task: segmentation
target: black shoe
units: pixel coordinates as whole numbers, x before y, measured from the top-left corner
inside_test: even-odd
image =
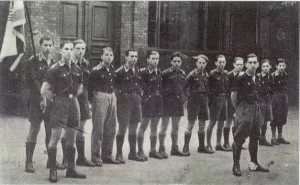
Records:
[[[217,144],[215,147],[215,150],[218,151],[227,151],[221,144]]]
[[[180,151],[179,150],[177,145],[174,146],[173,145],[170,153],[170,154],[174,156],[188,156],[188,154]]]
[[[269,171],[269,169],[265,168],[258,163],[256,163],[257,167],[255,170],[250,170],[250,167],[249,170],[252,171],[263,172],[268,173]]]
[[[240,164],[238,163],[234,163],[233,166],[233,170],[232,168],[233,174],[233,175],[237,176],[241,176],[242,174],[240,168]]]
[[[49,181],[55,183],[57,182],[57,170],[50,170],[49,177]]]
[[[126,163],[124,159],[122,154],[116,154],[116,160],[120,162],[120,164],[125,164]]]
[[[274,145],[279,145],[279,144],[276,139],[271,139],[271,144]]]
[[[100,167],[102,166],[102,159],[99,158],[95,160],[93,159],[91,160],[92,164],[93,162],[95,166]]]
[[[116,160],[112,157],[106,157],[102,159],[102,162],[106,164],[120,164],[120,162]]]
[[[164,159],[167,159],[168,157],[167,153],[165,151],[165,147],[164,146],[160,146],[159,150],[159,154],[162,156],[163,156]]]
[[[226,151],[232,151],[232,147],[227,143],[224,143],[223,145],[223,149],[224,147]]]
[[[66,177],[72,178],[76,178],[85,179],[87,176],[84,174],[78,171],[74,168],[70,169],[67,169],[66,173]]]
[[[208,146],[203,149],[205,149],[204,153],[211,154],[215,153],[215,151],[213,150],[211,146]]]
[[[35,173],[35,169],[34,169],[32,161],[26,161],[25,167],[25,171],[29,173]]]
[[[145,152],[139,152],[141,151],[137,152],[137,156],[140,158],[144,159],[144,161],[148,161],[148,157],[143,153]]]
[[[144,158],[143,158],[139,156],[135,153],[129,153],[128,158],[130,160],[139,161],[140,162],[144,162],[145,161]]]
[[[164,158],[161,154],[156,151],[150,151],[149,153],[149,157],[152,158],[159,159],[163,159]]]
[[[283,138],[278,138],[277,141],[279,144],[289,144],[291,143]]]
[[[76,165],[81,166],[91,167],[95,167],[95,164],[92,162],[88,160],[84,157],[82,158],[77,158],[76,163]]]
[[[273,146],[273,144],[272,144],[265,139],[261,139],[260,141],[259,139],[259,145],[262,146]]]
[[[190,156],[189,147],[189,146],[185,144],[183,148],[183,153],[184,153],[188,156]]]

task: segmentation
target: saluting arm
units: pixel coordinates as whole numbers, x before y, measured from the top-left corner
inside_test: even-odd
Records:
[[[237,106],[237,94],[238,92],[237,91],[233,91],[232,93],[231,91],[231,98],[233,105],[235,108],[236,110]]]

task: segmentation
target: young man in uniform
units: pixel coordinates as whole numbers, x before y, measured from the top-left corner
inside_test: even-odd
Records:
[[[240,164],[239,164],[242,146],[245,141],[247,137],[250,137],[249,142],[249,150],[252,166],[254,166],[254,169],[250,168],[250,170],[258,171],[263,172],[269,172],[269,169],[264,168],[259,164],[257,160],[258,146],[258,141],[260,133],[260,109],[258,93],[258,80],[255,74],[257,67],[258,69],[259,64],[257,60],[257,56],[254,54],[249,54],[247,57],[246,66],[247,70],[244,72],[239,74],[233,87],[231,95],[233,105],[236,109],[236,123],[237,127],[234,136],[234,142],[232,146],[233,150],[233,175],[237,176],[241,176]]]
[[[180,119],[184,115],[183,104],[183,91],[185,80],[186,75],[184,71],[180,67],[182,63],[182,56],[180,52],[175,52],[170,56],[171,67],[167,69],[162,72],[163,109],[163,114],[160,132],[159,133],[159,142],[160,140],[159,152],[164,158],[168,158],[168,155],[166,154],[165,147],[164,143],[166,135],[166,131],[169,124],[170,118],[172,118],[172,127],[171,136],[172,142],[171,155],[180,156],[186,156],[189,154],[179,151],[178,144],[178,134]]]
[[[85,154],[85,139],[84,135],[85,127],[86,120],[91,118],[89,105],[88,98],[87,86],[89,74],[89,62],[84,58],[83,57],[85,54],[86,48],[86,44],[83,40],[79,39],[73,42],[74,46],[74,54],[73,61],[80,69],[81,73],[83,77],[83,90],[81,94],[77,97],[79,103],[80,111],[80,122],[79,129],[76,135],[76,145],[78,156],[76,161],[76,165],[81,166],[85,166],[92,167],[96,165],[92,163],[92,162],[86,159]],[[63,148],[63,152],[65,153],[66,151],[66,143],[65,132],[63,132],[63,137],[62,135],[61,141]],[[63,161],[63,165],[67,168],[67,162],[66,155],[64,155]]]
[[[189,145],[192,133],[192,130],[198,117],[199,128],[198,133],[199,144],[198,151],[200,153],[207,153],[204,142],[205,138],[205,123],[208,118],[208,74],[205,69],[207,64],[209,60],[208,60],[207,56],[203,55],[198,55],[196,63],[196,69],[192,70],[187,76],[185,82],[185,93],[188,98],[187,108],[188,118],[188,125],[186,131],[185,131],[183,152],[190,155],[189,149]]]
[[[27,137],[26,146],[26,162],[25,171],[29,173],[34,173],[35,171],[32,160],[37,139],[38,134],[40,130],[40,125],[44,119],[45,132],[46,132],[45,144],[47,149],[50,140],[51,134],[51,127],[49,124],[49,116],[50,106],[47,107],[47,103],[46,99],[41,96],[40,91],[42,85],[42,81],[46,72],[55,62],[52,57],[52,53],[54,42],[51,36],[46,35],[42,36],[39,42],[41,51],[37,56],[33,56],[29,59],[27,69],[27,81],[30,89],[29,106],[29,113],[30,129]],[[64,167],[57,162],[57,169],[64,169]],[[48,161],[47,164],[48,167]]]
[[[121,164],[125,164],[125,161],[123,157],[122,150],[124,139],[125,134],[128,126],[129,133],[128,138],[130,148],[130,152],[127,159],[144,162],[144,159],[137,155],[136,150],[136,145],[137,137],[136,135],[138,124],[141,120],[141,75],[139,70],[136,66],[138,55],[138,50],[130,49],[126,51],[125,56],[126,63],[122,66],[116,71],[116,82],[117,104],[117,115],[119,124],[119,128],[116,136],[117,148],[116,160],[120,162]]]
[[[151,149],[149,153],[149,157],[159,159],[164,159],[156,150],[157,136],[157,127],[160,119],[162,115],[162,107],[163,109],[162,100],[162,82],[161,71],[157,67],[159,60],[159,53],[156,51],[147,51],[147,59],[148,67],[141,69],[142,85],[143,92],[142,99],[142,121],[138,131],[138,155],[147,160],[147,156],[144,154],[143,145],[144,137],[144,133],[148,126],[151,120],[150,129],[151,127],[150,139]]]
[[[235,57],[233,63],[234,69],[228,73],[229,82],[228,85],[228,95],[227,99],[228,107],[228,119],[225,124],[223,130],[224,142],[223,146],[226,150],[231,151],[232,151],[232,149],[229,143],[229,140],[230,128],[233,123],[232,131],[233,135],[236,129],[236,126],[234,121],[235,109],[232,103],[230,95],[231,91],[231,89],[239,73],[243,70],[244,64],[244,59],[240,57]]]
[[[259,145],[264,146],[274,146],[266,140],[266,136],[267,126],[271,122],[273,118],[272,111],[271,88],[272,77],[269,73],[271,68],[271,62],[267,59],[265,59],[261,61],[261,73],[257,74],[259,85],[259,96],[261,104],[261,129],[259,141]]]
[[[82,74],[81,76],[80,68],[72,62],[73,50],[74,46],[72,42],[68,41],[61,44],[61,60],[54,65],[46,72],[41,90],[42,97],[52,102],[52,109],[50,115],[50,122],[52,130],[50,141],[48,147],[48,155],[50,168],[49,179],[50,182],[57,182],[57,170],[56,165],[57,145],[60,139],[63,127],[66,132],[66,154],[68,163],[68,167],[66,173],[66,177],[77,178],[86,178],[86,175],[76,170],[75,165],[75,142],[76,134],[80,121],[80,111],[77,96],[82,93],[83,84]]]
[[[285,70],[286,66],[286,62],[283,58],[279,58],[276,63],[276,71],[272,73],[273,82],[271,87],[273,95],[272,100],[272,107],[274,115],[273,120],[271,123],[272,137],[272,141],[271,139],[272,144],[276,145],[281,144],[290,144],[290,142],[284,139],[282,135],[283,127],[287,122],[288,110],[288,97],[287,93],[288,75]],[[278,137],[276,141],[276,138],[276,127],[278,131]]]
[[[91,160],[98,166],[102,166],[102,162],[112,164],[120,164],[112,156],[113,145],[116,129],[117,116],[116,113],[116,97],[114,92],[115,82],[115,72],[112,63],[114,59],[113,50],[109,47],[104,47],[101,52],[101,62],[97,66],[93,68],[89,78],[89,83],[88,87],[89,99],[92,103],[92,120],[93,126],[92,133]],[[101,157],[100,154],[100,149],[101,151]]]
[[[228,75],[224,68],[226,64],[226,59],[224,55],[218,55],[215,62],[216,68],[210,72],[208,83],[209,83],[209,103],[210,117],[210,121],[209,125],[207,129],[207,149],[208,153],[214,153],[214,149],[213,151],[211,144],[211,138],[213,129],[217,121],[218,121],[217,133],[217,144],[215,147],[216,150],[221,151],[227,151],[227,149],[223,147],[221,143],[222,135],[222,131],[224,124],[225,121],[227,121],[227,103],[228,81]]]

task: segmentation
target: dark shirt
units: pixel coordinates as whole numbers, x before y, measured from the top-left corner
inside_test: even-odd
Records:
[[[168,68],[162,72],[162,77],[163,95],[164,99],[169,98],[179,97],[181,98],[183,94],[183,90],[185,82],[185,79],[186,75],[184,71],[180,69],[178,71],[171,69],[173,68]]]
[[[222,73],[219,72],[215,70],[212,70],[209,76],[209,81],[208,79],[209,87],[209,92],[211,95],[227,93],[228,91],[228,84],[229,80],[227,72],[225,71]]]
[[[199,73],[197,69],[193,69],[187,76],[185,82],[185,88],[188,89],[189,93],[208,93],[208,75],[206,71],[202,72],[204,73]]]
[[[47,71],[55,62],[51,57],[49,64],[49,66],[45,57],[40,53],[41,54],[37,54],[36,58],[32,56],[29,60],[28,63],[26,73],[27,71],[27,82],[29,86],[31,92],[38,93],[40,94],[40,92],[43,81],[44,76]]]
[[[275,93],[276,92],[282,93],[283,92],[287,92],[288,76],[286,72],[285,72],[282,74],[280,74],[276,76],[274,71],[274,73],[272,73],[272,80],[271,87],[271,91]]]
[[[149,68],[143,68],[142,70],[141,68],[142,86],[143,92],[143,96],[148,97],[149,95],[153,96],[157,95],[156,96],[162,95],[162,74],[160,70],[159,69],[156,71],[152,71],[150,72]]]
[[[228,92],[230,93],[232,88],[235,83],[236,80],[239,73],[237,73],[235,74],[234,70],[233,70],[229,72],[228,75]]]
[[[262,76],[262,73],[258,73],[257,76],[259,84],[259,91],[258,91],[261,98],[265,98],[264,97],[269,95],[271,92],[271,84],[272,80],[271,82],[272,76],[271,78],[270,74],[266,74],[265,76]]]
[[[84,88],[87,88],[89,77],[90,73],[89,66],[89,62],[85,59],[83,57],[82,61],[75,61],[75,62],[80,69],[83,77],[83,84]]]
[[[241,72],[238,76],[232,88],[232,91],[236,91],[238,92],[237,97],[237,105],[241,103],[241,102],[245,102],[251,104],[255,103],[255,102],[259,101],[258,92],[259,87],[258,83],[258,79],[259,78],[255,77],[255,82],[253,81],[252,76],[250,76],[245,72]]]
[[[123,65],[117,70],[116,71],[116,82],[115,80],[116,85],[117,93],[136,93],[140,94],[141,92],[141,75],[139,69],[135,67],[134,69],[134,73],[132,69],[128,69]]]
[[[112,93],[114,92],[115,84],[115,79],[116,77],[115,72],[112,65],[107,69],[104,67],[100,65],[99,65],[95,67],[94,67],[90,74],[88,86],[88,94],[89,100],[91,100],[94,92],[99,92]]]
[[[66,64],[62,64],[59,60],[59,62],[53,65],[46,73],[44,79],[44,81],[49,83],[51,87],[52,91],[52,93],[58,95],[63,94],[65,95],[72,94],[76,96],[78,91],[79,86],[83,83],[82,75],[80,69],[77,65],[72,62],[71,63],[71,68]]]

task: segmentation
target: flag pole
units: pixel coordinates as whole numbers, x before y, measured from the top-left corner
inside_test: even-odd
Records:
[[[31,39],[32,47],[33,51],[33,55],[36,60],[36,54],[34,42],[33,37],[33,32],[32,30],[30,17],[27,4],[28,2],[29,1],[24,1],[25,9],[25,14],[27,18],[28,22],[29,28]]]

